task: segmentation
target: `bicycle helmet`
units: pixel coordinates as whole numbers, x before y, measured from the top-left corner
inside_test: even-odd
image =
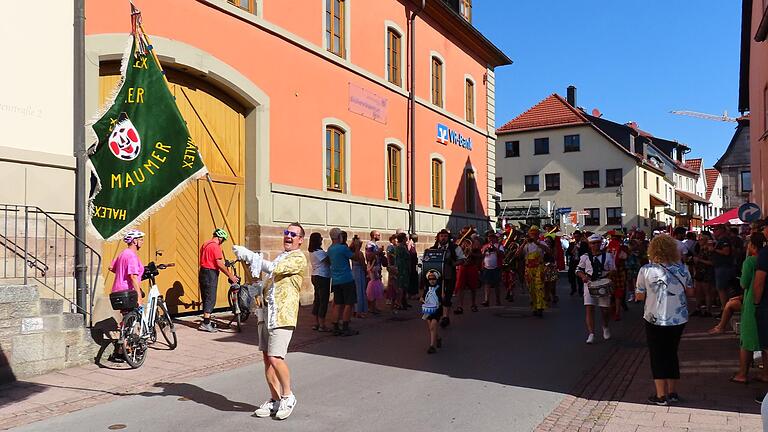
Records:
[[[145,237],[145,233],[142,232],[138,230],[132,229],[127,232],[124,236],[123,241],[128,244],[130,244],[136,239]]]
[[[224,229],[218,228],[214,230],[213,235],[214,236],[222,239],[223,241],[228,239],[228,234]]]

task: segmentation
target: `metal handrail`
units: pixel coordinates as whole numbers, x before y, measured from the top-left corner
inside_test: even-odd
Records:
[[[3,217],[3,225],[0,230],[3,265],[0,271],[0,278],[19,278],[18,258],[24,259],[22,279],[26,285],[31,277],[70,304],[70,310],[79,312],[86,316],[88,326],[92,326],[93,301],[101,267],[101,256],[83,240],[79,238],[47,212],[36,206],[0,204],[0,213]],[[87,305],[77,305],[76,292],[73,282],[71,297],[67,292],[67,277],[75,277],[76,263],[72,262],[75,247],[68,250],[69,241],[83,246],[85,250],[84,263],[87,275],[85,291]],[[8,250],[13,263],[12,273],[8,270],[9,258]],[[13,216],[12,225],[12,234],[9,233],[9,214]],[[57,281],[63,278],[63,286],[60,291]],[[62,243],[63,251],[60,258],[59,243]],[[19,219],[23,217],[23,227],[19,227]],[[70,213],[55,213],[59,215],[74,216]],[[30,230],[30,223],[34,223],[34,228]],[[35,242],[30,246],[30,238]],[[49,258],[52,249],[53,259]],[[43,244],[40,248],[41,238]]]

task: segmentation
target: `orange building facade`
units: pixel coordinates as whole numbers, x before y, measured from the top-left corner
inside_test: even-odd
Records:
[[[179,312],[196,310],[196,256],[199,245],[226,221],[235,242],[272,253],[280,249],[282,227],[297,220],[309,231],[324,232],[336,226],[362,236],[374,228],[385,234],[400,228],[421,234],[424,244],[441,228],[456,230],[465,225],[487,228],[494,215],[494,68],[512,62],[470,24],[470,1],[266,0],[133,0],[142,13],[144,27],[163,66],[176,99],[212,175],[213,185],[203,181],[191,186],[142,226],[149,236],[144,259],[154,259],[156,250],[164,251],[162,260],[177,262],[177,269],[166,276],[167,298]],[[120,58],[126,47],[130,25],[129,12],[124,0],[86,1],[86,116],[93,115],[118,81]],[[117,246],[106,245],[104,253],[107,263]],[[411,84],[416,84],[411,125]],[[412,61],[416,80],[410,80]],[[414,35],[415,51],[409,50]]]

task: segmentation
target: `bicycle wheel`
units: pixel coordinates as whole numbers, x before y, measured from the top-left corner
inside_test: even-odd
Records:
[[[242,331],[242,324],[241,317],[238,300],[239,295],[236,289],[230,288],[228,297],[230,308],[233,314],[233,320],[235,320],[237,324],[237,331],[240,332]]]
[[[147,352],[147,347],[146,343],[141,336],[141,317],[137,311],[131,311],[125,315],[123,322],[123,351],[126,362],[134,369],[138,368],[144,364]]]
[[[175,349],[177,346],[177,338],[174,324],[167,310],[165,303],[161,296],[158,301],[158,305],[156,313],[156,318],[155,322],[167,344],[171,350]]]

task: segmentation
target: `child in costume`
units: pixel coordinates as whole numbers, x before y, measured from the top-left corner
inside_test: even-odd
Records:
[[[440,278],[441,276],[437,270],[429,270],[426,275],[426,283],[423,288],[421,296],[423,318],[427,323],[430,345],[427,351],[428,354],[433,354],[441,347],[442,341],[438,334],[438,323],[442,316],[442,300],[443,292]]]

